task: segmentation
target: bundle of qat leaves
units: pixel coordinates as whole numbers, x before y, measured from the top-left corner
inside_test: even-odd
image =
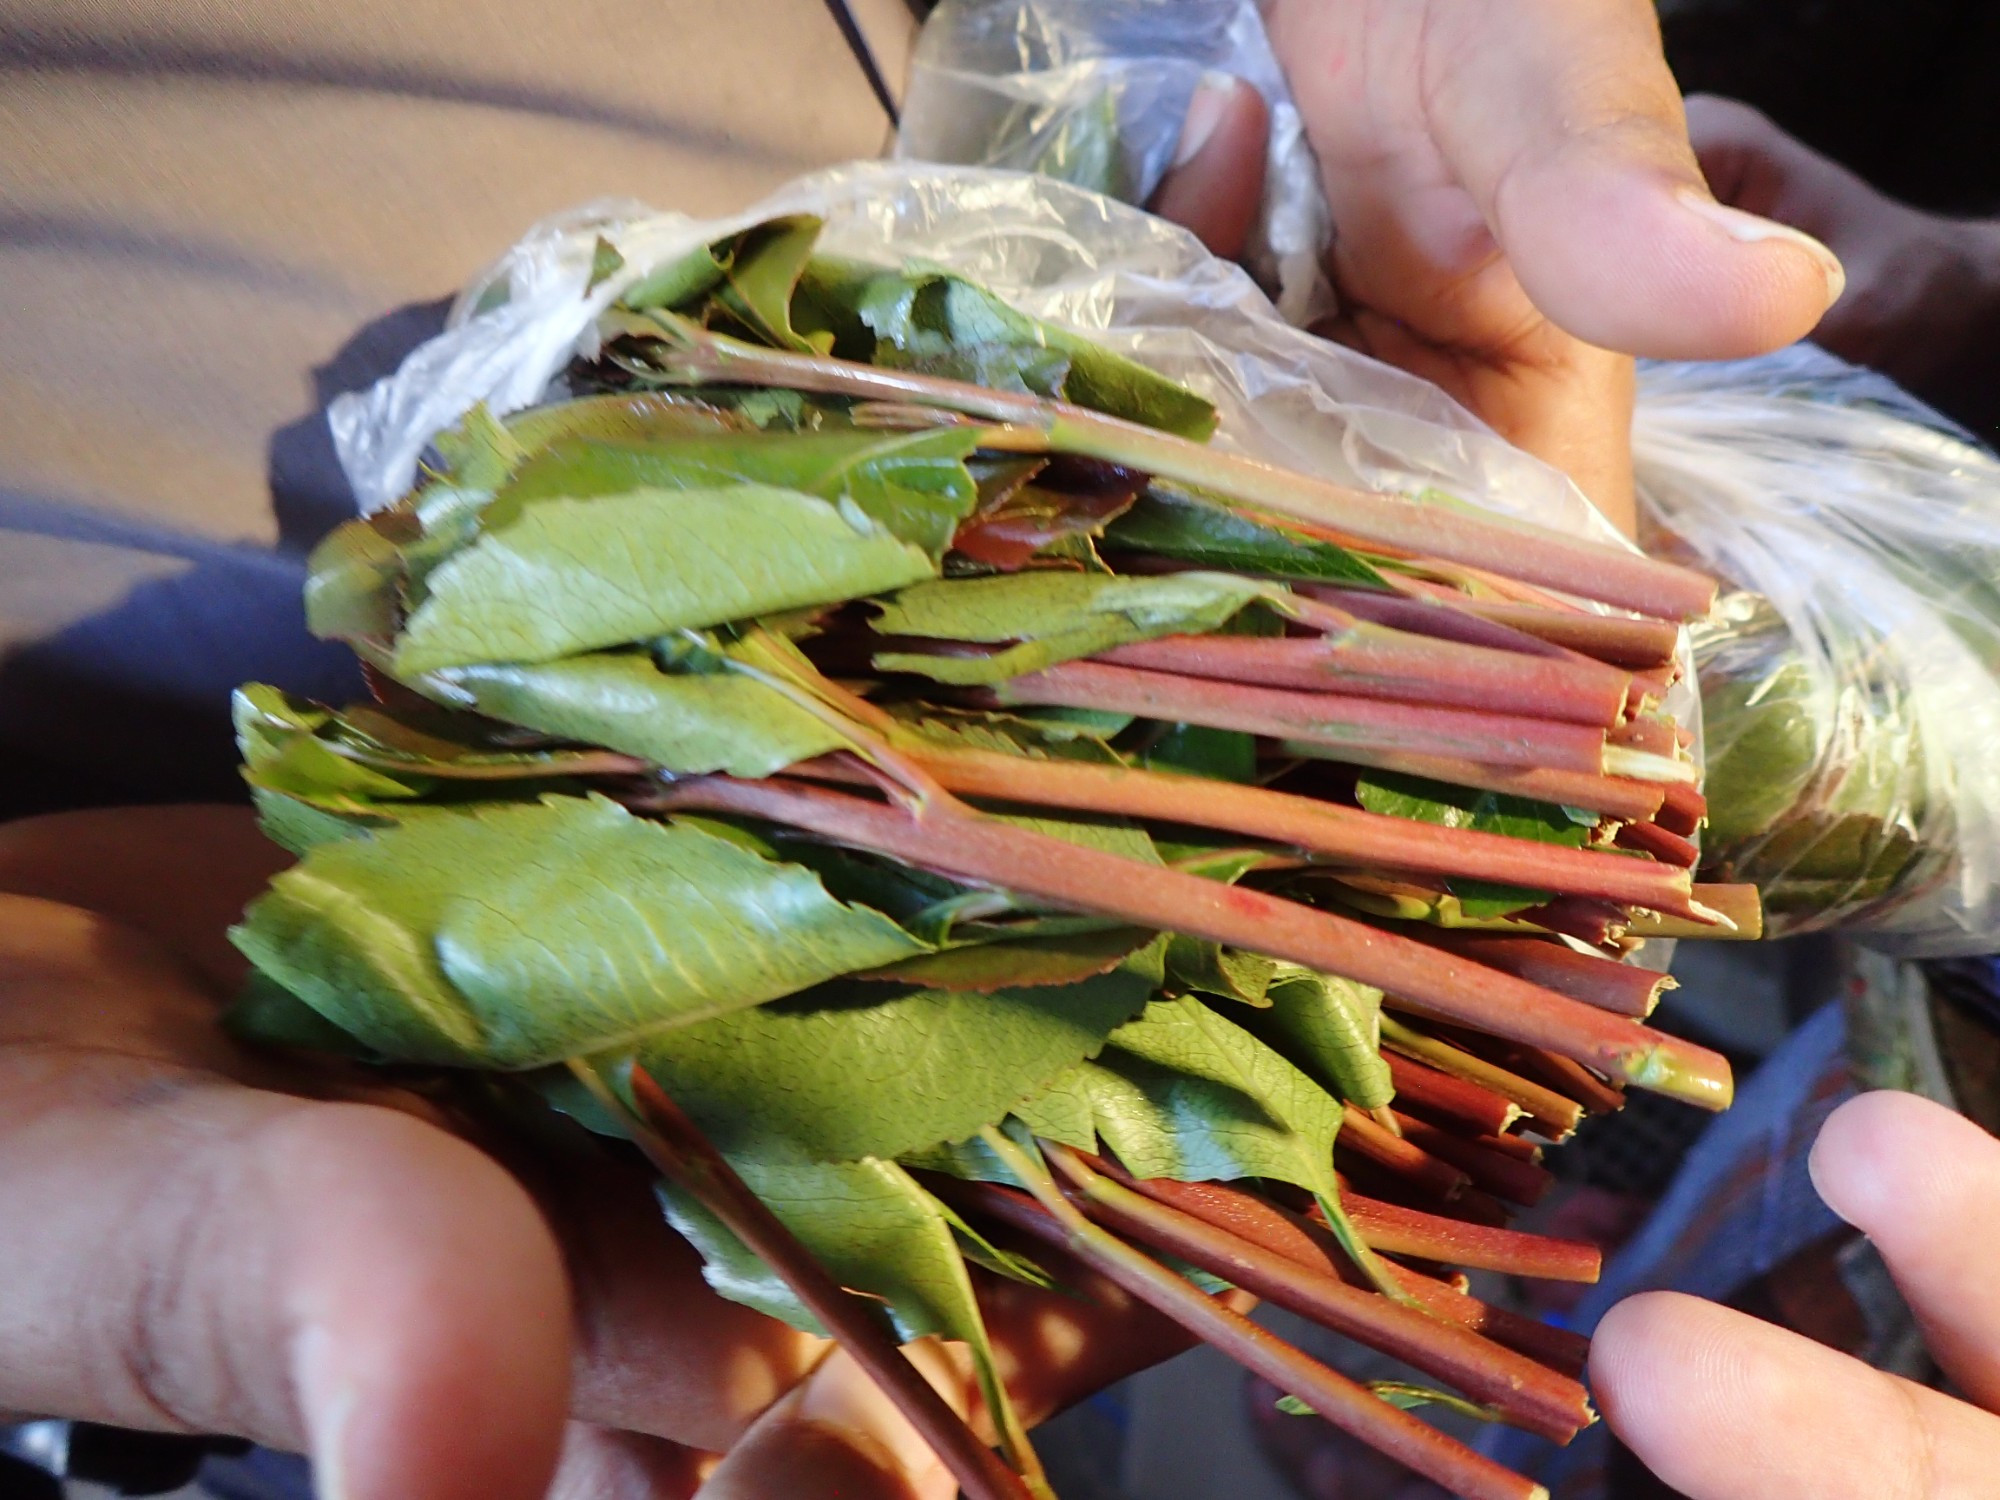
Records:
[[[300,854],[235,932],[258,977],[235,1017],[246,1035],[474,1079],[564,1111],[662,1168],[668,1212],[724,1294],[853,1344],[977,1497],[1047,1490],[994,1371],[971,1272],[1058,1284],[1081,1261],[1233,1355],[1315,1411],[1464,1496],[1525,1498],[1539,1491],[1409,1411],[1432,1399],[1564,1440],[1590,1421],[1579,1338],[1473,1299],[1452,1266],[1588,1281],[1597,1252],[1505,1227],[1550,1181],[1539,1151],[1637,1086],[1720,1108],[1731,1090],[1723,1060],[1644,1024],[1666,980],[1625,960],[1648,935],[1734,934],[1755,922],[1753,896],[1690,882],[1703,806],[1682,730],[1662,712],[1681,622],[1708,610],[1714,586],[1694,573],[1447,500],[1366,494],[1210,446],[1216,414],[1201,397],[936,269],[867,266],[815,254],[816,220],[769,221],[660,266],[624,291],[557,400],[499,420],[475,408],[401,503],[336,531],[311,560],[309,623],[365,660],[374,700],[338,711],[247,686],[237,706],[246,773],[272,837]],[[1403,1359],[1438,1388],[1356,1386],[1213,1301],[1230,1282]],[[971,1348],[1002,1447],[984,1450],[888,1345],[936,1333]]]

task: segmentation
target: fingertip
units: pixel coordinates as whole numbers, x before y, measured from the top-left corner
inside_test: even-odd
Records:
[[[1269,111],[1261,92],[1248,82],[1224,73],[1211,73],[1203,77],[1190,102],[1173,165],[1148,204],[1151,211],[1192,231],[1214,255],[1234,259],[1243,252],[1262,202],[1269,134]]]
[[[463,1142],[390,1110],[340,1104],[303,1111],[268,1133],[260,1165],[307,1207],[298,1217],[292,1277],[293,1368],[322,1494],[335,1500],[540,1500],[554,1471],[568,1403],[570,1347],[568,1287],[554,1238],[526,1193],[493,1162]]]
[[[2000,1170],[2000,1147],[1976,1125],[1942,1105],[1913,1094],[1884,1090],[1861,1095],[1836,1109],[1822,1127],[1807,1162],[1814,1185],[1827,1205],[1846,1222],[1872,1236],[1903,1223],[1926,1223],[1933,1208],[1949,1209],[1962,1197],[1968,1172],[1981,1165]]]
[[[1844,287],[1844,273],[1830,250],[1794,230],[1716,203],[1701,184],[1670,163],[1648,164],[1579,140],[1541,165],[1513,174],[1495,202],[1499,237],[1528,295],[1550,319],[1587,343],[1653,359],[1724,359],[1749,357],[1784,347],[1809,334]]]

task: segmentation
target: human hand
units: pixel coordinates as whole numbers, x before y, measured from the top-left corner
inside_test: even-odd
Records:
[[[1695,1500],[1859,1500],[1991,1495],[2000,1469],[2000,1297],[1989,1277],[1990,1250],[2000,1232],[2000,1143],[1958,1115],[1910,1095],[1877,1092],[1846,1104],[1828,1120],[1810,1158],[1814,1182],[1831,1208],[1874,1240],[1919,1319],[1933,1355],[1966,1399],[1959,1400],[1876,1371],[1796,1335],[1691,1298],[1662,1292],[1629,1299],[1605,1317],[1595,1337],[1591,1361],[1592,1384],[1612,1429],[1667,1483]]]
[[[708,1500],[833,1492],[863,1500],[947,1500],[956,1488],[901,1417],[841,1353],[709,1291],[694,1255],[654,1210],[647,1176],[580,1140],[574,1156],[497,1164],[436,1104],[350,1067],[293,1067],[234,1046],[215,1023],[242,971],[223,930],[283,860],[239,808],[160,808],[67,815],[0,826],[0,1408],[149,1428],[238,1434],[315,1455],[321,1494],[335,1500],[669,1500],[705,1481]],[[998,1282],[982,1288],[1011,1387],[1030,1421],[1183,1346],[1182,1336],[1113,1288],[1068,1268],[1085,1301]],[[926,1344],[911,1358],[962,1410],[973,1404],[971,1375],[949,1346]]]
[[[1709,194],[1686,138],[1680,96],[1665,65],[1651,0],[1273,0],[1267,22],[1320,164],[1337,234],[1330,270],[1343,307],[1337,337],[1441,385],[1512,441],[1565,469],[1614,520],[1631,529],[1631,356],[1722,359],[1766,352],[1805,336],[1840,291],[1841,271],[1830,253],[1798,232],[1719,204]],[[1209,128],[1154,205],[1188,223],[1183,203],[1239,201],[1250,160],[1237,143],[1249,104],[1231,99],[1222,110],[1197,104],[1190,119]]]
[[[1687,101],[1690,134],[1703,167],[1721,200],[1797,227],[1831,245],[1847,269],[1850,289],[1814,332],[1815,341],[1850,361],[1881,371],[1975,428],[1990,432],[2000,418],[2000,221],[1952,219],[1914,209],[1885,196],[1852,172],[1793,138],[1760,112],[1736,101],[1700,96]]]

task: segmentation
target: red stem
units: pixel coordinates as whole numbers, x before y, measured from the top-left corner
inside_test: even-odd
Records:
[[[1543,938],[1477,935],[1441,929],[1424,935],[1426,941],[1471,960],[1622,1015],[1643,1018],[1651,1014],[1664,990],[1676,987],[1669,976],[1606,958],[1582,953],[1561,942]]]
[[[1136,1191],[1310,1269],[1341,1277],[1350,1284],[1367,1285],[1325,1226],[1241,1188],[1219,1183],[1185,1183],[1169,1179],[1134,1179],[1114,1163],[1088,1157],[1094,1167]],[[1484,1303],[1453,1287],[1393,1261],[1384,1263],[1397,1283],[1430,1314],[1469,1328],[1570,1376],[1585,1368],[1589,1341],[1581,1336]]]
[[[635,1140],[656,1168],[695,1197],[784,1279],[793,1292],[901,1412],[956,1479],[966,1495],[981,1500],[1032,1500],[1030,1489],[974,1433],[928,1381],[909,1363],[884,1327],[874,1307],[838,1285],[649,1075],[634,1067],[630,1087],[646,1129],[635,1132]]]
[[[1664,788],[1664,795],[1655,820],[1666,830],[1684,837],[1693,837],[1708,815],[1705,797],[1696,786],[1689,784],[1674,784]]]
[[[1476,762],[1460,758],[1400,752],[1373,753],[1364,758],[1348,752],[1330,753],[1308,740],[1288,739],[1280,746],[1289,753],[1309,758],[1340,760],[1539,801],[1566,804],[1629,821],[1650,819],[1660,812],[1668,792],[1676,786],[1547,768],[1527,769]]]
[[[1350,621],[1344,630],[1318,637],[1176,636],[1133,643],[1099,654],[1095,659],[1145,669],[1232,681],[1545,718],[1608,730],[1621,722],[1630,678],[1604,666],[1591,671],[1570,663],[1456,644],[1445,646],[1429,638]]]
[[[1699,848],[1694,842],[1650,822],[1620,824],[1615,840],[1618,846],[1646,854],[1659,863],[1691,870],[1699,860]]]
[[[1427,1066],[1392,1050],[1383,1052],[1395,1088],[1397,1104],[1412,1104],[1465,1125],[1476,1131],[1497,1133],[1506,1130],[1523,1113],[1518,1106],[1494,1091]]]
[[[1045,1155],[1089,1216],[1129,1239],[1188,1262],[1315,1323],[1395,1357],[1498,1410],[1514,1424],[1564,1443],[1594,1419],[1582,1386],[1475,1334],[1346,1283],[1336,1275],[1309,1271],[1299,1263],[1132,1190],[1093,1171],[1061,1147],[1044,1145]]]
[[[1726,1063],[1719,1055],[1403,937],[1245,887],[1232,886],[1095,850],[952,807],[931,806],[924,815],[793,782],[707,777],[663,786],[660,805],[739,813],[792,826],[963,880],[990,884],[1063,907],[1243,948],[1346,977],[1421,1004],[1452,1020],[1567,1053],[1710,1108],[1725,1107],[1732,1090]]]
[[[1276,842],[1360,866],[1483,879],[1589,896],[1688,915],[1688,876],[1622,856],[1428,824],[1331,804],[1309,797],[1200,778],[1076,761],[1041,760],[980,750],[943,750],[914,740],[902,745],[905,754],[950,791],[963,795],[1211,828]]]
[[[1073,661],[1007,680],[990,690],[998,703],[1091,708],[1304,742],[1341,752],[1342,758],[1361,764],[1382,764],[1390,756],[1422,755],[1473,760],[1489,765],[1597,776],[1603,771],[1605,745],[1602,731],[1545,720],[1374,700],[1320,692],[1306,693],[1106,665],[1092,661]]]
[[[1672,758],[1683,748],[1680,729],[1672,722],[1652,716],[1642,716],[1629,719],[1607,731],[1607,743]]]
[[[1472,1181],[1469,1173],[1436,1156],[1414,1142],[1396,1136],[1356,1107],[1348,1104],[1336,1145],[1338,1155],[1351,1151],[1394,1175],[1422,1194],[1449,1201],[1463,1194]]]
[[[1540,1201],[1554,1182],[1553,1174],[1538,1165],[1503,1154],[1429,1122],[1398,1112],[1395,1117],[1406,1141],[1467,1174],[1476,1186],[1514,1204],[1532,1206]]]
[[[1622,668],[1641,670],[1656,668],[1672,661],[1678,645],[1678,628],[1659,619],[1599,615],[1585,612],[1550,608],[1545,605],[1469,598],[1452,590],[1427,586],[1420,580],[1412,580],[1413,585],[1444,606]]]
[[[1476,1270],[1487,1270],[1524,1277],[1588,1284],[1598,1281],[1602,1267],[1602,1255],[1596,1246],[1462,1221],[1345,1191],[1340,1202],[1370,1248]]]
[[[1584,1116],[1583,1105],[1543,1085],[1527,1079],[1442,1038],[1408,1027],[1385,1016],[1383,1022],[1383,1047],[1415,1058],[1448,1074],[1490,1089],[1517,1105],[1549,1133],[1560,1138],[1573,1132]]]
[[[1048,1209],[1016,1190],[983,1183],[961,1183],[947,1189],[945,1196],[1051,1246],[1064,1250],[1279,1389],[1299,1398],[1330,1423],[1467,1500],[1547,1500],[1547,1491],[1378,1398],[1357,1383],[1337,1374],[1177,1277],[1178,1290],[1163,1284],[1164,1269],[1099,1229],[1109,1245],[1078,1233]]]

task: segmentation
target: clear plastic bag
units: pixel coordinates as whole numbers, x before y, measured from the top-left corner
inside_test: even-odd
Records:
[[[1036,171],[1131,203],[1147,202],[1171,164],[1190,100],[1205,73],[1224,73],[1258,87],[1270,107],[1271,133],[1263,207],[1245,259],[1289,321],[1306,325],[1333,309],[1322,267],[1329,241],[1328,215],[1310,148],[1253,0],[943,0],[927,21],[915,51],[896,149],[903,158]]]
[[[429,440],[479,402],[504,415],[559,393],[558,380],[573,356],[594,353],[597,316],[647,270],[696,246],[778,214],[812,213],[825,219],[824,250],[888,265],[930,261],[975,279],[1025,311],[1077,330],[1190,386],[1216,403],[1223,417],[1216,442],[1346,483],[1409,494],[1431,487],[1562,530],[1616,542],[1616,533],[1564,474],[1504,442],[1435,386],[1288,324],[1242,268],[1211,256],[1187,231],[1095,193],[1026,173],[905,162],[870,162],[805,177],[730,220],[702,221],[629,203],[602,203],[539,224],[460,296],[445,332],[413,352],[394,376],[333,402],[329,415],[338,454],[364,510],[384,507],[408,489]],[[593,281],[600,239],[619,252],[620,269]]]
[[[1703,858],[1710,868],[1763,887],[1771,931],[1780,934],[1839,928],[1888,951],[1922,958],[1989,952],[2000,940],[2000,461],[1890,383],[1805,345],[1763,359],[1716,365],[1658,365],[1643,370],[1634,445],[1648,548],[1679,553],[1731,584],[1715,620],[1693,632],[1706,723],[1711,819]]]

